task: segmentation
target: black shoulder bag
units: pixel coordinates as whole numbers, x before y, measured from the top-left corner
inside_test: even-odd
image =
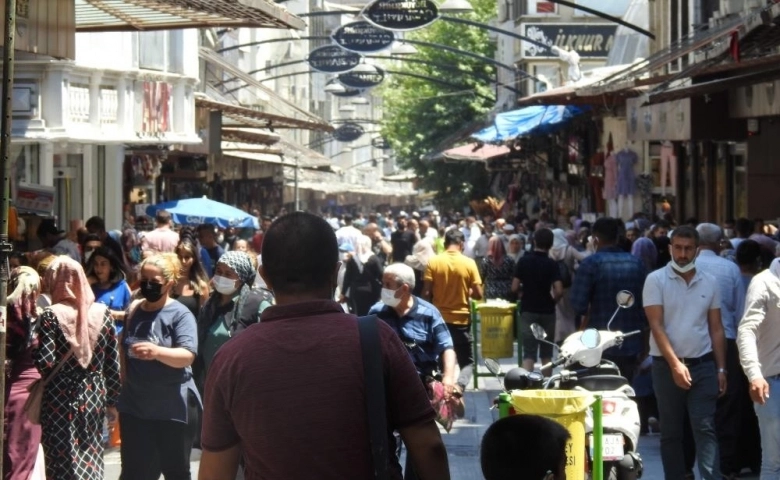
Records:
[[[377,317],[373,315],[358,318],[358,324],[363,362],[366,394],[366,408],[375,478],[379,480],[390,480],[388,461],[388,434],[385,389],[381,344]]]

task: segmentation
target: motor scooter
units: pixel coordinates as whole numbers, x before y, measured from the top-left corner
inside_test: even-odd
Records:
[[[603,352],[611,347],[620,346],[625,338],[642,333],[638,330],[626,333],[609,330],[619,310],[632,307],[635,301],[633,293],[624,290],[617,294],[618,307],[607,325],[607,330],[588,329],[571,334],[562,344],[557,359],[542,367],[542,371],[557,369],[548,379],[537,372],[529,372],[521,368],[510,369],[504,377],[505,393],[499,396],[498,407],[504,409],[504,414],[513,414],[511,405],[501,404],[508,402],[510,390],[546,389],[581,390],[602,396],[603,429],[602,446],[604,466],[604,478],[611,480],[633,480],[641,478],[643,471],[642,459],[637,452],[640,433],[640,419],[633,389],[614,363],[602,358]],[[592,472],[593,442],[593,418],[589,409],[586,418],[586,434],[588,449],[588,473]],[[536,324],[532,324],[531,329],[536,339],[548,343],[544,329]],[[485,359],[485,366],[494,374],[501,375],[499,363],[492,359]]]

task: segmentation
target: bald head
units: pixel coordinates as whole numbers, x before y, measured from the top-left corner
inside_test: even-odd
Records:
[[[718,250],[722,239],[723,239],[723,232],[720,226],[710,223],[701,223],[696,228],[700,238],[699,242],[701,247],[713,250]]]

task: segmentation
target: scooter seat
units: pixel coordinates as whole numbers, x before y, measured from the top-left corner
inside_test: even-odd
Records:
[[[593,375],[576,379],[577,386],[589,391],[611,391],[616,390],[624,386],[629,384],[628,380],[624,377],[619,375]]]

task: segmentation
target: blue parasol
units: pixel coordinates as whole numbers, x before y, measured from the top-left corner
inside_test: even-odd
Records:
[[[174,223],[182,225],[195,226],[203,224],[210,224],[222,228],[259,228],[257,218],[237,208],[204,197],[190,199],[176,200],[148,206],[146,210],[147,215],[154,217],[158,211],[164,210],[170,213]]]

